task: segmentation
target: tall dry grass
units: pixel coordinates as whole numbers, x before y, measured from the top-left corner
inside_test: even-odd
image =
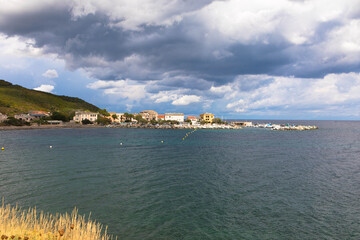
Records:
[[[0,239],[29,240],[107,240],[114,239],[107,234],[107,228],[103,229],[102,224],[90,220],[90,216],[87,221],[84,216],[78,215],[78,210],[75,208],[70,215],[68,214],[55,214],[57,215],[46,214],[42,212],[38,213],[35,207],[26,211],[21,210],[19,207],[12,207],[3,203],[0,209]]]

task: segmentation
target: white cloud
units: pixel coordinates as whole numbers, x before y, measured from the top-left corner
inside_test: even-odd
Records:
[[[87,85],[88,88],[98,90],[102,90],[105,95],[111,95],[115,97],[125,98],[131,100],[136,101],[142,99],[146,97],[145,84],[142,84],[135,81],[130,80],[126,79],[128,80],[109,81],[105,81],[101,80],[91,83]]]
[[[48,70],[41,75],[45,77],[48,78],[57,78],[59,77],[57,71],[54,69],[50,69]]]
[[[336,115],[357,115],[360,110],[360,94],[360,73],[349,73],[345,74],[331,74],[327,75],[323,78],[315,78],[311,79],[301,78],[260,75],[249,75],[238,78],[235,82],[228,84],[229,87],[224,94],[233,96],[226,101],[226,108],[231,112],[245,112],[249,113],[260,112],[264,113],[269,112],[279,111],[283,114],[296,113],[316,112],[318,114],[324,113]],[[259,79],[268,79],[271,78],[274,80],[269,83],[247,91],[241,90],[242,81],[253,81]]]
[[[173,105],[190,105],[188,104],[193,103],[200,102],[201,98],[199,96],[193,95],[185,95],[183,96],[182,96],[172,102]]]
[[[301,1],[275,0],[271,1],[265,0],[242,1],[234,0],[227,1],[215,1],[194,14],[204,25],[212,35],[219,34],[224,39],[231,42],[239,42],[247,44],[252,44],[255,42],[260,42],[267,43],[272,40],[280,38],[272,38],[271,35],[277,35],[282,37],[291,43],[296,45],[300,44],[311,43],[319,24],[336,20],[341,21],[354,14],[354,6],[358,5],[358,0],[331,1],[325,0]]]
[[[44,85],[46,84],[42,85],[36,88],[34,88],[34,90],[46,92],[50,92],[49,93],[53,91],[55,87],[52,85]]]
[[[187,89],[176,89],[178,90],[165,91],[161,91],[157,93],[150,96],[150,100],[151,99],[156,103],[160,103],[171,102],[171,104],[177,106],[188,105],[192,103],[200,102],[201,101],[201,97],[196,95],[190,94],[185,94],[191,90]]]
[[[85,1],[72,1],[72,10],[74,17],[82,16],[99,11],[109,15],[113,21],[115,26],[121,27],[127,30],[142,30],[142,25],[158,25],[167,26],[179,21],[182,19],[184,13],[191,10],[192,8],[188,9],[186,2],[174,0],[159,0],[155,1],[151,0],[116,0],[118,1],[106,0],[101,1],[93,0],[89,0]]]
[[[360,61],[360,19],[353,20],[347,21],[341,26],[337,27],[328,33],[325,41],[320,43],[316,47],[318,56],[319,55],[324,57],[322,58],[328,62],[337,63],[354,63]]]

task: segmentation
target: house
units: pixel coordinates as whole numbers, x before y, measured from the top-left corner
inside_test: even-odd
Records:
[[[173,121],[184,122],[184,114],[182,113],[165,113],[165,121]]]
[[[92,122],[95,122],[96,121],[98,117],[98,113],[88,112],[82,111],[79,111],[75,112],[75,115],[73,119],[74,121],[79,123],[86,119]]]
[[[212,122],[214,118],[214,114],[208,113],[204,113],[200,115],[200,118],[204,121],[209,123],[213,123]]]
[[[189,116],[188,115],[187,120],[190,120],[192,125],[194,125],[198,123],[198,118],[197,117]]]
[[[38,118],[39,119],[43,117],[47,117],[51,115],[50,114],[49,112],[41,111],[31,111],[30,110],[29,115],[35,118]]]
[[[136,123],[138,121],[134,118],[138,115],[140,114],[137,113],[131,113],[129,114],[134,116],[135,117],[127,120],[131,122],[133,123]],[[125,120],[126,120],[126,119],[125,118]]]
[[[141,112],[140,111],[140,116],[141,114],[142,118],[148,120],[146,121],[157,120],[158,118],[158,113],[156,111],[150,110],[145,110]]]
[[[158,115],[158,120],[165,120],[165,115]]]
[[[1,113],[0,114],[0,122],[2,122],[6,120],[7,120],[8,116]]]
[[[126,118],[125,119],[124,113],[121,113],[109,112],[110,116],[107,116],[105,117],[110,119],[112,123],[121,123],[125,122]],[[116,115],[116,118],[112,117],[115,115]]]
[[[21,113],[23,114],[18,114],[13,117],[16,118],[16,119],[28,122],[30,122],[36,119],[36,118],[30,115],[31,114],[27,114]]]

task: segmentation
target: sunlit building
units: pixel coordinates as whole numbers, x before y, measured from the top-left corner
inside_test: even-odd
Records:
[[[212,122],[214,118],[214,114],[210,113],[204,113],[200,115],[200,118],[204,121],[211,123],[212,123]]]

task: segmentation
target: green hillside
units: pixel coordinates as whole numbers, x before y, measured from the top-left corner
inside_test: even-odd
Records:
[[[13,85],[5,80],[0,80],[0,112],[8,115],[12,115],[18,113],[25,113],[30,111],[37,110],[52,112],[56,111],[58,112],[69,113],[75,110],[87,110],[97,112],[101,110],[99,108],[78,98],[72,97],[54,95],[54,94],[38,91],[25,88],[18,85]]]

